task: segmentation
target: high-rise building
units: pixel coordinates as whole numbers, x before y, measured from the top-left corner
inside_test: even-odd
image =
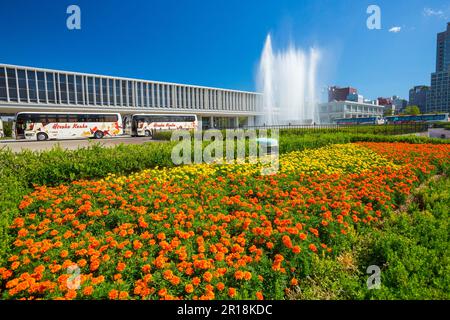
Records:
[[[394,95],[392,98],[392,105],[396,113],[403,111],[407,106],[408,105],[408,101],[400,97]]]
[[[337,86],[333,86],[328,88],[328,102],[339,101],[344,101],[349,100],[349,96],[357,95],[357,89],[350,87],[341,88]]]
[[[427,95],[431,87],[423,85],[418,85],[420,86],[416,86],[409,90],[409,104],[407,105],[413,106],[415,105],[419,107],[421,113],[426,113],[426,103]]]
[[[448,71],[450,64],[450,21],[447,25],[447,30],[443,32],[437,34],[437,38],[436,59],[436,72]]]
[[[450,112],[450,21],[447,25],[447,30],[437,34],[437,41],[436,66],[436,72],[431,74],[431,86],[426,99],[426,113],[441,112]]]

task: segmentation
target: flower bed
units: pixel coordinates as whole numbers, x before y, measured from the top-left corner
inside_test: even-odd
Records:
[[[126,299],[240,299],[283,298],[287,287],[296,285],[299,278],[308,274],[312,255],[331,255],[339,251],[345,239],[360,228],[371,228],[380,221],[385,213],[397,207],[420,180],[448,164],[450,145],[412,145],[400,143],[359,143],[332,146],[301,152],[293,152],[280,156],[280,171],[277,175],[260,176],[258,165],[245,164],[227,165],[199,165],[147,170],[128,176],[112,176],[96,181],[76,181],[71,184],[54,187],[39,186],[20,203],[21,216],[15,219],[9,231],[16,237],[7,265],[0,268],[2,298],[89,299],[95,298]],[[79,289],[71,271],[74,265],[80,270]]]

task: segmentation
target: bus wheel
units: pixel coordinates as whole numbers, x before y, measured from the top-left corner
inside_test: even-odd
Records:
[[[105,134],[101,131],[96,131],[94,135],[94,138],[97,139],[102,139],[104,135]]]
[[[40,141],[44,141],[48,139],[48,137],[46,133],[41,133],[43,132],[37,134],[37,140]]]
[[[152,137],[151,131],[147,130],[145,132],[145,136],[148,137]]]

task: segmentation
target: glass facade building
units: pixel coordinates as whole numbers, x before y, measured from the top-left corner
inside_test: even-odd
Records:
[[[448,23],[446,31],[437,34],[436,62],[436,72],[431,74],[431,85],[430,89],[427,93],[426,100],[426,113],[436,113],[443,112],[445,113],[450,112],[450,23]]]
[[[0,113],[5,113],[11,110],[15,112],[26,110],[45,110],[66,111],[71,110],[78,111],[83,110],[129,112],[153,112],[194,113],[202,117],[216,116],[237,118],[243,116],[254,117],[258,112],[257,106],[261,101],[262,97],[259,93],[198,86],[159,82],[62,71],[0,64]]]

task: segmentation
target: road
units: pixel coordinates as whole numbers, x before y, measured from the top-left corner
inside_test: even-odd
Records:
[[[107,147],[111,147],[120,144],[141,144],[149,142],[158,142],[145,137],[135,137],[125,136],[123,137],[109,138],[105,138],[100,140],[92,139],[64,140],[37,141],[19,140],[0,140],[0,149],[7,148],[11,149],[14,152],[19,152],[23,150],[37,151],[41,151],[48,150],[59,144],[63,149],[72,150],[87,147],[93,144],[98,143],[103,146]]]

